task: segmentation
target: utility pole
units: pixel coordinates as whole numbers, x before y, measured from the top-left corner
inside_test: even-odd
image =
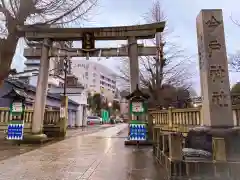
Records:
[[[64,59],[64,90],[63,95],[66,96],[66,91],[67,81],[67,77],[68,65],[68,61],[67,57],[65,58]]]

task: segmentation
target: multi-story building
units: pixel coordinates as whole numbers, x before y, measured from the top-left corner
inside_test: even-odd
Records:
[[[73,61],[72,66],[72,72],[79,80],[89,92],[94,93],[99,93],[109,100],[112,101],[114,98],[116,91],[116,81],[117,75],[111,70],[105,66],[97,62],[92,61],[88,60],[81,60],[77,59]]]
[[[58,87],[60,85],[64,82],[63,77],[63,73],[64,59],[59,57],[54,57],[49,59],[49,71],[48,84],[48,88],[54,87]],[[29,79],[29,84],[35,86],[37,85],[38,74],[40,65],[40,60],[38,59],[28,59],[25,62],[24,74],[22,73],[17,76],[23,78],[24,78],[24,76]],[[54,43],[53,46],[56,47],[60,48],[63,47],[68,47],[72,45],[68,42],[63,42],[65,43]],[[41,44],[36,44],[33,46],[41,46]]]

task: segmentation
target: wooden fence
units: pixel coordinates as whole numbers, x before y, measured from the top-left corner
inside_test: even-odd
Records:
[[[160,127],[169,128],[177,130],[177,129],[184,132],[187,132],[189,128],[202,125],[202,116],[201,107],[197,108],[195,108],[177,109],[169,108],[171,109],[166,110],[150,109],[149,112],[153,117],[153,123],[155,127]],[[233,110],[234,126],[240,126],[240,107],[238,106],[233,106]]]
[[[57,127],[59,130],[61,122],[60,119],[60,111],[58,110],[46,110],[44,116],[43,128],[46,129],[52,128],[56,129]],[[14,119],[14,115],[13,118],[10,113],[9,108],[0,108],[0,131],[4,131],[7,130],[7,126],[10,120]],[[24,121],[24,131],[25,133],[29,133],[31,132],[33,116],[33,110],[26,110],[23,117]]]

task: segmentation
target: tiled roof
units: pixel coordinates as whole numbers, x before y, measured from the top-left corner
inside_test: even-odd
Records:
[[[17,88],[22,89],[24,89],[26,91],[30,91],[36,93],[36,87],[22,82],[18,80],[14,80],[8,79],[4,81],[10,84],[11,84]],[[49,93],[47,94],[48,98],[57,99],[55,100],[60,100],[61,96],[62,95],[58,94]],[[70,99],[68,99],[69,103],[73,104],[74,105],[80,105],[74,101],[73,101]]]

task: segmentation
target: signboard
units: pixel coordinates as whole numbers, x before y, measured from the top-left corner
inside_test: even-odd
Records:
[[[130,106],[130,110],[132,114],[136,115],[140,115],[144,113],[145,113],[145,104],[142,102],[132,102]]]
[[[143,112],[144,110],[143,103],[141,102],[132,102],[132,112]]]
[[[104,122],[108,122],[109,120],[109,112],[106,110],[102,110],[101,113],[101,117],[103,121]]]
[[[23,111],[24,111],[23,104],[22,102],[13,102],[11,105],[10,109],[10,113],[14,116],[22,115]]]
[[[129,129],[130,127],[129,140],[140,141],[145,141],[147,138],[147,131],[146,124],[141,123],[137,124],[139,123],[131,123]]]
[[[85,32],[84,34],[83,32],[82,48],[84,51],[90,51],[94,49],[95,49],[95,42],[94,33],[89,32]]]
[[[24,129],[24,121],[22,120],[13,120],[9,123],[8,128],[8,132],[7,139],[12,140],[21,140],[23,139]]]

